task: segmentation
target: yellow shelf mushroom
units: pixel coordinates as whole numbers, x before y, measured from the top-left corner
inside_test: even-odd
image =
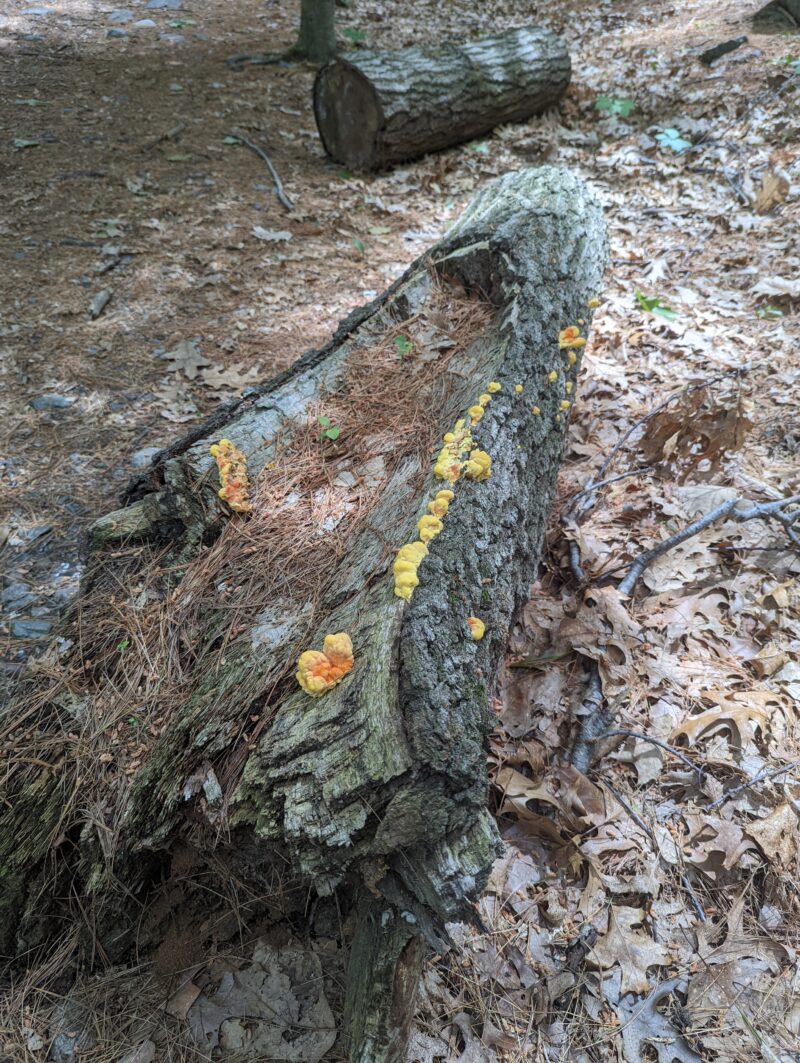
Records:
[[[304,691],[314,697],[320,696],[337,685],[352,668],[354,663],[353,649],[350,637],[347,633],[341,632],[325,636],[322,651],[309,650],[301,653],[297,663],[296,679]]]

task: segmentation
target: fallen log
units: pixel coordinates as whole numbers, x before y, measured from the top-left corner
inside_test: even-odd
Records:
[[[545,28],[523,28],[475,41],[380,52],[365,51],[332,61],[318,71],[314,87],[314,109],[321,140],[330,157],[354,169],[375,170],[481,136],[500,124],[523,121],[557,103],[568,87],[571,70],[570,58],[563,40]]]
[[[402,1059],[424,947],[446,948],[448,921],[469,920],[495,854],[498,834],[487,810],[486,737],[491,728],[490,698],[511,619],[535,577],[581,355],[607,252],[601,208],[583,184],[568,172],[546,167],[509,174],[488,184],[444,238],[383,295],[345,320],[328,346],[303,356],[291,369],[227,406],[155,458],[151,471],[129,487],[124,507],[98,520],[79,607],[17,700],[1,717],[5,761],[0,799],[0,948],[26,956],[84,928],[83,964],[137,962],[185,925],[196,964],[231,937],[287,924],[311,938],[324,923],[337,942],[352,941],[341,1035],[351,1063],[380,1063]],[[325,638],[346,632],[353,647],[352,667],[340,637],[335,651]],[[238,452],[247,459],[247,480],[238,469]]]

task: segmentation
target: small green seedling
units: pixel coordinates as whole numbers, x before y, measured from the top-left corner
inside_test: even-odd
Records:
[[[663,148],[668,149],[676,153],[680,153],[691,147],[691,142],[682,137],[677,129],[671,128],[667,128],[656,134],[655,139]]]
[[[352,243],[357,252],[363,256],[365,253],[365,245],[363,241],[359,238],[355,238]]]
[[[318,417],[318,421],[321,431],[321,438],[333,441],[339,438],[341,430],[339,426],[333,425],[329,417],[323,415]]]
[[[783,317],[783,311],[779,308],[770,304],[766,304],[756,308],[756,315],[759,319],[774,320]]]
[[[400,358],[404,358],[414,350],[414,343],[406,336],[402,334],[394,338],[394,343],[397,354]]]
[[[130,644],[130,639],[125,638],[117,645],[117,650],[121,655],[129,648]]]
[[[638,290],[636,290],[636,298],[642,309],[649,313],[665,318],[666,320],[673,321],[679,317],[678,312],[664,305],[659,297],[648,297]]]
[[[366,34],[364,30],[352,27],[348,27],[343,30],[343,35],[352,43],[357,45],[363,43],[366,39]]]
[[[635,109],[636,105],[634,100],[630,99],[605,96],[599,96],[595,104],[595,108],[599,111],[625,118],[629,116]]]

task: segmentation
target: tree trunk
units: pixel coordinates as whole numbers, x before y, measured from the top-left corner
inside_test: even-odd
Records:
[[[490,183],[443,239],[382,296],[344,321],[329,345],[217,413],[155,459],[152,470],[129,489],[126,507],[98,520],[80,606],[56,647],[4,718],[9,759],[0,800],[0,942],[19,955],[74,924],[91,929],[90,955],[118,963],[155,947],[194,897],[218,944],[227,915],[219,898],[232,882],[253,887],[247,918],[275,924],[288,919],[314,934],[306,893],[335,898],[335,926],[354,926],[342,1036],[352,1063],[390,1063],[403,1057],[424,942],[445,949],[449,921],[469,919],[496,852],[497,834],[487,807],[485,748],[493,685],[514,610],[528,597],[550,508],[580,350],[560,350],[559,331],[575,324],[585,335],[606,257],[602,211],[584,185],[569,173],[546,167],[509,174]],[[481,395],[485,414],[473,427],[474,445],[492,456],[489,478],[442,484],[431,471],[442,437]],[[338,685],[314,699],[292,677],[299,650],[319,647],[328,632],[350,633],[356,664]],[[455,492],[439,535],[431,539],[410,604],[394,594],[394,550],[415,538],[428,501],[445,485]],[[234,515],[220,499],[210,444],[229,437],[247,456],[253,512]],[[194,885],[215,868],[222,885],[217,892]],[[485,621],[485,638],[470,638],[469,616]]]
[[[570,81],[571,63],[564,41],[546,29],[515,29],[497,36],[460,44],[448,44],[386,52],[361,52],[348,59],[340,58],[319,70],[314,88],[314,108],[318,128],[325,150],[335,159],[355,169],[376,169],[481,136],[500,124],[522,121],[558,103]]]
[[[326,63],[334,58],[336,53],[335,16],[335,0],[301,0],[301,21],[299,35],[294,51],[305,58],[316,63]]]

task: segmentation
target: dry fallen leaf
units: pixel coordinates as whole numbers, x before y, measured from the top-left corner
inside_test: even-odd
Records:
[[[753,206],[757,214],[764,214],[785,200],[790,188],[790,184],[786,177],[769,171],[763,176],[761,187],[758,191]]]
[[[644,909],[624,906],[614,906],[609,911],[608,932],[600,938],[586,960],[589,965],[604,971],[619,965],[622,972],[621,993],[644,993],[650,988],[647,972],[650,967],[665,966],[670,960],[669,950],[663,945],[654,941],[642,927],[646,917]]]
[[[763,819],[752,821],[745,828],[746,833],[755,840],[768,859],[776,862],[784,867],[789,867],[796,858],[798,851],[798,838],[800,834],[800,819],[792,803],[785,802]]]

